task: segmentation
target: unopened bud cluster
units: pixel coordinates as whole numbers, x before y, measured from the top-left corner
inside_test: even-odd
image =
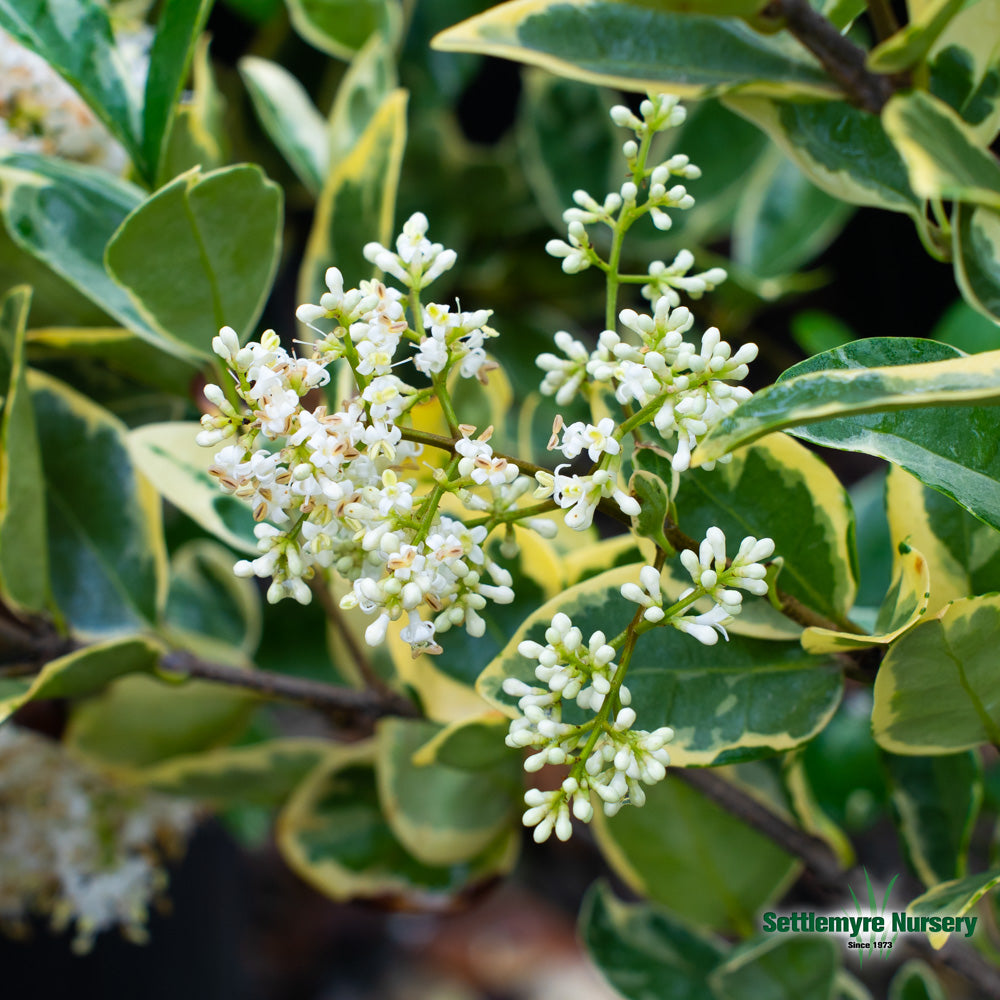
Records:
[[[529,790],[525,796],[524,824],[535,828],[534,838],[541,843],[554,831],[559,840],[568,840],[572,831],[570,814],[586,823],[593,817],[592,793],[599,798],[607,815],[614,815],[627,801],[642,805],[646,798],[641,784],[652,784],[664,778],[669,757],[664,747],[674,734],[667,726],[651,733],[633,729],[636,718],[628,688],[616,676],[615,649],[607,643],[604,633],[595,631],[586,643],[582,633],[564,613],[556,613],[545,633],[546,645],[526,639],[518,647],[519,654],[537,662],[535,677],[545,686],[533,686],[515,678],[505,679],[502,690],[517,699],[521,717],[512,721],[506,741],[510,747],[534,749],[524,762],[525,771],[534,772],[546,765],[572,764],[570,774],[556,791]],[[563,721],[563,705],[569,700],[582,709],[598,713],[597,719],[576,725]]]
[[[734,384],[745,378],[758,349],[750,343],[734,351],[715,328],[708,329],[697,344],[683,339],[695,321],[689,310],[679,305],[681,291],[696,299],[727,277],[721,267],[693,274],[694,256],[683,249],[670,265],[658,260],[650,263],[641,292],[652,304],[648,315],[626,308],[618,314],[620,329],[603,330],[593,351],[562,330],[554,337],[559,354],[543,353],[536,362],[546,373],[540,390],[565,406],[581,391],[613,393],[618,403],[638,411],[673,448],[672,464],[677,473],[688,469],[693,449],[712,427],[750,396],[749,390]],[[586,226],[596,224],[609,227],[619,242],[627,229],[647,212],[661,230],[670,227],[669,209],[689,209],[695,202],[682,184],[669,185],[669,177],[696,178],[701,173],[684,155],[674,155],[652,169],[645,165],[654,133],[681,124],[685,113],[672,96],[659,95],[642,102],[639,117],[622,105],[611,109],[614,123],[632,129],[637,137],[623,145],[630,179],[599,203],[583,190],[574,194],[576,206],[563,213],[569,226],[568,241],[551,240],[546,250],[562,260],[563,269],[574,274],[595,264],[609,274],[609,280],[618,281],[617,259],[605,263],[591,242]],[[586,496],[586,504],[613,495],[589,482],[552,484],[544,480],[541,495],[554,495],[560,506],[572,509],[567,521],[577,528],[589,524],[579,500]],[[617,450],[608,449],[600,467],[613,471],[618,465]],[[610,431],[616,443],[622,439],[621,429]]]

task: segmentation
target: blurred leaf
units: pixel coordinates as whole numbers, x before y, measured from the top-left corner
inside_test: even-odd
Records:
[[[732,461],[709,471],[694,468],[684,475],[675,502],[682,515],[681,529],[699,541],[711,525],[719,526],[726,535],[732,551],[746,535],[774,538],[777,555],[785,560],[780,580],[781,588],[834,621],[843,621],[853,604],[856,591],[856,571],[853,547],[853,513],[845,490],[824,462],[793,439],[775,435],[735,454]],[[634,458],[636,465],[669,480],[669,459],[654,448],[637,449]]]
[[[598,809],[593,824],[598,843],[611,868],[632,890],[651,900],[669,905],[677,916],[716,930],[733,930],[748,934],[755,925],[758,910],[783,892],[797,868],[797,862],[764,836],[669,774],[665,780],[649,788],[645,805],[640,809],[627,807],[609,820]]]
[[[714,427],[692,456],[692,462],[705,462],[771,432],[789,427],[802,440],[843,450],[868,453],[901,465],[928,485],[942,491],[988,523],[1000,528],[1000,494],[995,485],[1000,476],[1000,454],[994,445],[1000,431],[1000,412],[991,406],[975,407],[966,404],[1000,398],[1000,350],[967,358],[948,346],[921,339],[896,337],[863,340],[806,360],[787,370],[775,385],[761,391]],[[956,424],[966,428],[962,435],[951,433]]]
[[[879,818],[882,804],[887,800],[884,772],[880,764],[880,754],[871,734],[872,697],[868,689],[848,694],[830,723],[804,749],[803,758],[811,787],[816,795],[818,804],[837,823],[851,832],[867,829]]]
[[[902,965],[893,977],[889,990],[889,1000],[948,1000],[933,970],[923,962],[916,960],[910,960]]]
[[[786,36],[763,37],[738,19],[649,9],[605,0],[582,0],[571,4],[561,0],[511,0],[444,31],[433,40],[433,47],[445,51],[476,52],[529,63],[563,76],[630,91],[668,90],[683,97],[695,97],[727,88],[782,90],[795,94],[831,92],[830,81],[800,45]]]
[[[337,58],[349,60],[373,34],[379,33],[384,37],[394,37],[401,26],[402,12],[397,0],[286,0],[293,27],[311,45]]]
[[[994,321],[1000,321],[1000,213],[988,207],[960,203],[955,205],[952,220],[952,242],[955,277],[965,299],[969,304]]]
[[[160,8],[156,32],[149,55],[149,63],[142,109],[142,150],[147,175],[151,180],[157,178],[179,99],[190,69],[196,43],[206,22],[213,0],[165,0]]]
[[[192,70],[193,84],[189,97],[181,102],[175,111],[160,160],[157,182],[158,187],[198,165],[206,172],[225,165],[228,145],[224,120],[225,100],[216,82],[209,56],[209,38],[204,34],[195,45]]]
[[[1000,321],[986,317],[963,301],[958,300],[942,316],[931,331],[930,338],[947,344],[969,354],[975,354],[1000,348]]]
[[[160,494],[176,506],[217,539],[244,553],[258,553],[252,512],[248,506],[233,496],[225,493],[207,471],[214,459],[214,449],[200,447],[195,440],[201,426],[195,422],[171,422],[145,425],[130,432],[127,441],[132,461]]]
[[[883,760],[888,773],[892,803],[904,849],[911,864],[926,887],[965,875],[970,839],[983,797],[982,766],[976,753],[971,751],[961,754],[931,757],[900,756],[885,753]]]
[[[52,590],[57,604],[70,623],[82,632],[102,633],[134,629],[155,622],[166,584],[166,554],[162,536],[160,506],[157,494],[132,466],[126,444],[126,428],[103,409],[59,381],[37,372],[31,372],[29,378],[44,472]]]
[[[930,92],[956,110],[973,130],[980,146],[991,143],[1000,124],[1000,0],[981,0],[964,8],[953,17],[933,46],[927,63]]]
[[[428,741],[412,754],[412,763],[419,768],[435,763],[451,768],[472,772],[491,769],[510,759],[511,755],[519,756],[517,751],[512,751],[503,743],[508,729],[508,719],[498,712],[488,711],[475,718],[438,728]]]
[[[10,154],[0,165],[3,213],[8,232],[16,244],[52,269],[55,273],[134,333],[168,353],[186,355],[184,347],[151,327],[138,312],[125,292],[108,276],[103,259],[105,245],[129,213],[142,202],[141,190],[114,178],[105,171],[33,154]]]
[[[31,289],[22,286],[9,291],[0,302],[0,345],[8,375],[3,384],[5,399],[0,427],[0,592],[7,607],[40,613],[51,606],[49,551],[44,501],[45,485],[39,440],[28,382],[25,360],[25,327],[31,299]]]
[[[27,333],[28,358],[41,366],[53,363],[76,364],[82,361],[94,361],[104,369],[182,399],[188,395],[197,370],[192,361],[165,354],[131,332],[118,327],[36,327]]]
[[[78,698],[101,691],[112,682],[127,674],[139,672],[152,672],[157,666],[162,650],[145,638],[130,637],[87,646],[49,661],[34,678],[17,679],[22,691],[6,693],[0,700],[0,722],[5,721],[23,705],[35,700],[61,698]]]
[[[810,739],[826,725],[840,700],[842,685],[839,669],[830,661],[807,656],[796,643],[767,641],[734,634],[716,646],[706,647],[673,628],[658,628],[642,636],[630,664],[627,681],[640,728],[651,730],[669,724],[677,733],[668,750],[676,766],[703,766],[788,749]],[[627,566],[606,572],[569,588],[534,611],[511,636],[506,646],[480,677],[476,689],[492,706],[514,717],[516,700],[501,690],[507,676],[532,682],[533,664],[518,653],[519,642],[528,639],[544,642],[544,633],[556,611],[566,613],[588,638],[597,629],[612,637],[628,624],[635,607],[620,594],[621,584],[637,579],[639,566]],[[568,707],[567,722],[578,714],[576,708]]]
[[[150,766],[170,758],[196,753],[231,742],[242,732],[258,702],[257,696],[244,690],[206,682],[166,683],[147,677],[133,676],[120,679],[102,694],[77,706],[72,714],[65,738],[69,747],[86,757],[113,768],[133,769]]]
[[[395,57],[389,40],[380,33],[371,36],[354,57],[339,84],[330,114],[327,131],[329,148],[328,163],[335,164],[355,146],[385,100],[397,85]],[[325,169],[320,179],[320,187],[327,174]]]
[[[508,871],[516,858],[517,840],[508,836],[472,863],[442,867],[427,866],[414,859],[396,839],[380,810],[373,768],[375,749],[371,742],[330,748],[325,761],[297,789],[278,818],[277,844],[288,865],[311,886],[337,901],[370,897],[408,908],[441,909],[466,885]]]
[[[796,343],[807,356],[825,352],[844,346],[857,338],[855,333],[844,323],[833,315],[817,310],[805,310],[794,315],[791,321],[791,334]]]
[[[260,592],[254,581],[234,576],[231,552],[214,542],[198,539],[187,543],[174,553],[171,560],[170,586],[163,620],[172,630],[204,636],[230,646],[238,647],[245,655],[252,656],[260,640],[261,632],[261,605]]]
[[[923,202],[912,192],[904,162],[888,137],[877,117],[841,101],[781,101],[768,96],[754,97],[741,93],[724,96],[725,105],[763,129],[786,155],[790,157],[813,183],[833,196],[853,204],[873,206],[918,215],[923,212]]]
[[[1000,208],[1000,164],[988,150],[981,148],[957,114],[943,102],[918,90],[905,94],[896,94],[887,104],[882,114],[884,127],[905,161],[913,190],[922,198],[969,202]]]
[[[590,85],[553,76],[538,70],[525,73],[525,89],[523,109],[517,120],[517,138],[526,177],[536,199],[551,226],[561,232],[564,228],[562,212],[573,204],[573,193],[581,188],[602,201],[605,193],[617,186],[614,180],[619,160],[618,130],[611,123],[607,111],[613,102],[610,95]]]
[[[963,916],[988,892],[1000,883],[1000,869],[968,876],[961,879],[941,883],[911,902],[906,909],[909,916]],[[949,936],[948,932],[934,933],[929,931],[928,936],[932,945],[936,948],[942,947]]]
[[[885,502],[887,468],[881,467],[852,485],[848,491],[855,514],[859,588],[856,605],[874,610],[882,603],[891,583],[894,557],[900,538],[894,543],[890,535]],[[918,544],[911,541],[910,546],[920,549]]]
[[[326,289],[324,278],[327,269],[333,265],[341,270],[347,288],[372,275],[373,267],[363,256],[362,249],[370,240],[388,244],[391,240],[397,187],[406,133],[406,91],[396,89],[386,97],[358,140],[346,156],[332,164],[321,193],[298,279],[298,302],[315,304]]]
[[[106,267],[150,324],[201,357],[212,358],[211,341],[223,325],[233,326],[244,339],[252,333],[274,281],[280,249],[282,220],[282,191],[255,165],[243,164],[204,174],[196,168],[167,185],[135,209],[113,235],[105,251]]]
[[[872,72],[892,74],[908,69],[925,59],[938,37],[964,5],[964,0],[928,0],[903,28],[879,44],[867,55],[867,66]]]
[[[814,627],[807,628],[802,635],[802,647],[813,654],[837,652],[877,645],[889,645],[919,622],[927,612],[930,596],[930,576],[926,559],[919,551],[901,542],[896,556],[893,582],[884,600],[874,627],[875,635],[860,635]]]
[[[508,828],[517,829],[523,791],[521,755],[509,752],[490,768],[473,771],[452,767],[439,762],[416,764],[413,759],[418,750],[438,733],[441,727],[427,720],[386,719],[380,721],[377,732],[376,773],[379,798],[385,818],[397,839],[412,856],[427,865],[449,865],[471,861],[485,850]]]
[[[783,785],[796,820],[804,831],[825,841],[835,854],[844,868],[849,870],[856,862],[856,855],[850,840],[844,832],[822,808],[815,794],[805,762],[805,747],[785,754],[781,757],[781,770]]]
[[[642,903],[626,904],[618,901],[604,882],[597,882],[592,886],[582,904],[579,919],[579,934],[592,961],[606,981],[627,1000],[718,1000],[718,995],[708,984],[708,975],[725,956],[725,942],[687,924],[667,909]]]
[[[732,252],[734,261],[760,278],[778,277],[792,272],[809,263],[835,239],[854,210],[850,206],[815,186],[792,161],[773,150],[769,156],[763,157],[747,188],[737,213],[733,235]]]
[[[307,189],[316,197],[319,193],[328,170],[329,148],[327,124],[298,80],[279,64],[254,56],[246,56],[239,61],[239,69],[261,124]]]
[[[830,997],[840,965],[838,944],[829,937],[807,936],[788,938],[770,936],[752,939],[737,947],[731,955],[712,972],[709,981],[725,1000],[761,1000],[765,998],[794,997],[798,1000],[826,1000]]]
[[[152,172],[140,146],[140,101],[125,73],[121,60],[116,51],[108,10],[95,0],[1,0],[0,5],[0,25],[20,43],[43,57],[79,94],[132,155],[140,171],[148,176]]]
[[[941,755],[972,748],[982,743],[1000,743],[1000,681],[996,669],[996,651],[1000,638],[1000,595],[990,595],[953,601],[938,617],[922,623],[893,644],[878,671],[874,688],[875,704],[871,722],[877,743],[890,752],[908,755]]]
[[[216,807],[227,805],[246,805],[279,806],[331,750],[329,741],[303,737],[277,739],[247,746],[220,748],[177,757],[136,771],[129,777],[147,787],[167,794],[208,801]]]

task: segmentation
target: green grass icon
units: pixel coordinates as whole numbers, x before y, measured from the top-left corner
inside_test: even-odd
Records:
[[[858,918],[880,916],[884,918],[890,894],[898,875],[893,876],[885,891],[880,909],[876,909],[876,897],[874,887],[866,868],[863,868],[866,883],[868,902],[868,915],[864,910],[853,889],[848,885],[848,889],[855,904]],[[887,920],[886,928],[880,935],[873,931],[868,932],[867,942],[873,946],[869,949],[859,949],[859,966],[863,967],[864,957],[867,951],[874,956],[881,954],[887,956],[898,935],[898,931],[893,934],[888,947],[878,947],[878,943],[887,941],[889,933]],[[850,916],[845,909],[845,916]]]

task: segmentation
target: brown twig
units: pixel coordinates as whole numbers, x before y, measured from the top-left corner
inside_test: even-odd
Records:
[[[160,665],[163,670],[188,677],[252,691],[266,698],[286,701],[306,706],[340,721],[356,722],[359,718],[370,721],[386,716],[419,717],[419,710],[410,700],[394,692],[383,693],[331,685],[294,676],[259,670],[247,670],[228,665],[206,661],[184,651],[172,651],[162,658]]]
[[[806,0],[772,0],[763,11],[763,15],[783,24],[819,61],[832,79],[838,84],[850,102],[868,112],[879,114],[893,92],[893,83],[888,77],[874,73],[866,68],[866,52],[844,36]]]

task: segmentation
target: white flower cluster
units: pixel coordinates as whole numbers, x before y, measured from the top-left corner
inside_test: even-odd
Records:
[[[57,156],[95,165],[114,173],[121,173],[128,163],[128,155],[79,96],[42,57],[25,48],[0,28],[0,155],[16,152],[31,152]],[[137,95],[142,92],[149,61],[149,48],[154,34],[149,26],[139,23],[119,26],[116,32],[117,54]]]
[[[74,924],[76,951],[87,951],[98,934],[117,925],[132,940],[143,940],[150,902],[166,888],[167,876],[162,863],[163,853],[176,854],[183,846],[197,815],[188,802],[119,787],[67,755],[58,744],[7,722],[0,730],[0,891],[0,923],[16,929],[26,924],[33,915],[46,915],[57,931]]]
[[[418,652],[441,652],[435,637],[456,625],[479,637],[486,631],[480,611],[490,602],[504,604],[513,601],[512,575],[489,557],[484,548],[489,529],[483,522],[470,527],[438,510],[443,490],[454,492],[466,509],[505,524],[532,483],[512,462],[492,452],[491,431],[459,424],[451,467],[434,471],[434,484],[422,497],[413,471],[423,446],[406,439],[408,413],[418,403],[441,391],[449,372],[484,381],[491,366],[482,344],[496,333],[486,326],[490,311],[460,312],[442,304],[419,305],[418,291],[454,263],[455,253],[427,240],[427,219],[418,213],[405,224],[395,253],[375,243],[365,247],[366,257],[407,286],[409,295],[374,280],[346,290],[340,271],[331,267],[320,303],[300,306],[296,316],[318,333],[311,358],[296,358],[284,350],[273,330],[243,347],[234,331],[225,327],[212,344],[233,375],[232,400],[219,385],[206,386],[205,395],[218,411],[203,417],[199,443],[210,447],[234,439],[217,453],[210,471],[224,490],[246,500],[254,511],[260,556],[236,564],[237,575],[273,578],[267,596],[272,603],[289,596],[305,604],[312,596],[306,581],[325,569],[334,569],[352,585],[340,604],[373,617],[364,637],[373,647],[384,641],[390,622],[407,617],[399,635]],[[331,381],[327,365],[342,357],[350,363],[358,394],[335,410],[312,401],[308,394]],[[419,389],[394,372],[407,359],[435,384]],[[527,525],[549,536],[555,527],[550,521],[529,519]]]
[[[652,784],[664,778],[669,759],[665,746],[674,736],[669,726],[649,732],[632,729],[636,719],[627,686],[615,681],[615,651],[601,631],[593,633],[585,645],[581,631],[564,613],[555,614],[545,634],[546,645],[527,640],[520,643],[518,653],[537,662],[534,675],[545,687],[533,686],[514,678],[505,679],[502,690],[517,699],[522,716],[512,721],[506,741],[510,747],[536,749],[524,762],[525,771],[535,772],[547,764],[574,764],[570,774],[556,791],[529,790],[525,795],[524,825],[534,827],[534,839],[541,843],[554,831],[559,840],[568,840],[572,831],[570,813],[585,823],[593,816],[591,793],[597,794],[607,815],[614,815],[625,803],[643,804],[646,796],[641,784]],[[612,695],[619,705],[612,719],[609,710],[598,716],[607,722],[572,724],[562,720],[563,705],[568,700],[586,711],[601,712]]]
[[[518,645],[519,654],[538,663],[533,671],[542,688],[512,677],[503,681],[503,692],[518,699],[519,716],[511,722],[506,742],[513,748],[531,748],[534,752],[525,759],[524,768],[529,774],[547,765],[570,765],[570,773],[558,790],[528,789],[523,824],[535,827],[535,841],[545,841],[553,831],[560,840],[567,840],[572,834],[571,814],[584,823],[593,816],[592,793],[601,800],[606,815],[614,815],[626,803],[642,806],[646,798],[643,786],[661,781],[670,762],[665,746],[675,735],[669,726],[649,732],[633,729],[636,718],[629,689],[624,683],[625,671],[614,663],[617,653],[602,631],[594,632],[585,644],[582,632],[564,612],[556,612],[545,634],[546,645],[526,639]],[[636,636],[656,626],[672,626],[707,645],[715,645],[720,634],[728,639],[724,626],[743,609],[738,587],[758,596],[767,593],[766,569],[759,561],[774,554],[772,539],[744,538],[736,556],[727,567],[724,533],[712,526],[697,552],[683,550],[680,558],[695,583],[665,610],[659,570],[652,565],[640,568],[639,581],[622,584],[621,595],[641,608],[632,626]],[[597,717],[576,725],[563,720],[566,701],[574,701],[581,710],[597,713]],[[705,595],[716,603],[710,611],[693,615],[688,608]]]

